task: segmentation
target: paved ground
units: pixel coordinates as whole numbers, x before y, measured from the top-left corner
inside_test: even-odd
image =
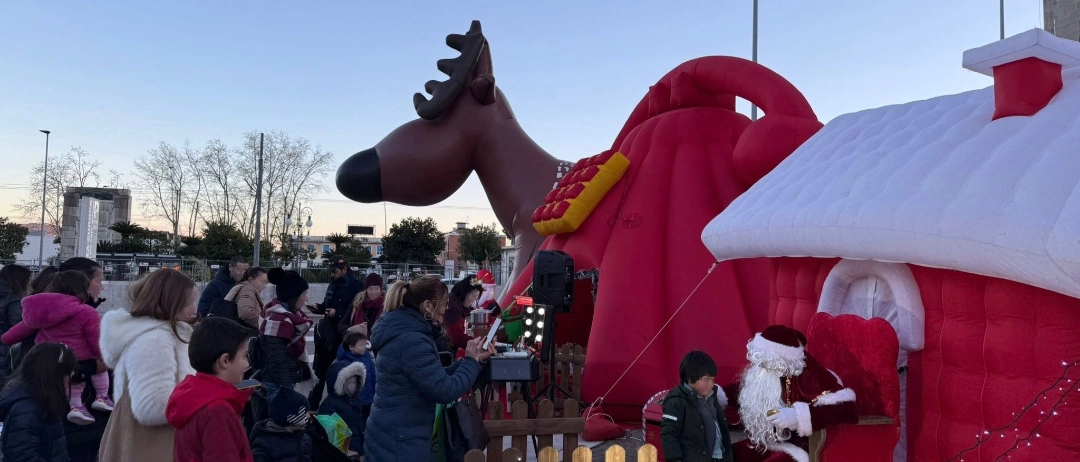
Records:
[[[604,454],[607,449],[615,445],[621,446],[626,452],[625,462],[637,462],[637,450],[645,444],[643,432],[640,428],[628,432],[623,438],[604,442],[592,448],[593,454],[593,462],[605,462]]]

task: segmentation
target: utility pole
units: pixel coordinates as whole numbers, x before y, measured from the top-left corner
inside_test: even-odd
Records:
[[[41,215],[39,247],[39,256],[38,263],[39,273],[44,267],[43,256],[45,232],[45,214],[47,205],[46,202],[47,180],[48,158],[49,136],[51,132],[48,130],[38,130],[46,135],[45,160],[43,174],[42,208]]]
[[[1005,35],[1005,18],[1004,20],[1005,9],[1004,4],[1005,4],[1004,0],[1000,0],[999,4],[1000,4],[999,16],[1000,28],[1000,39],[1004,41]]]
[[[260,133],[260,142],[257,163],[257,176],[256,195],[257,193],[256,202],[255,234],[253,266],[260,266],[261,242],[261,216],[262,194],[264,134]]]
[[[752,48],[752,61],[757,64],[758,60],[758,0],[754,0],[753,3]],[[755,121],[757,120],[758,107],[752,103],[751,114],[751,119]]]

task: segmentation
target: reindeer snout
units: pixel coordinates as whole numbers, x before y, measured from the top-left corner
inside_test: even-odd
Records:
[[[336,172],[336,188],[346,197],[357,202],[368,203],[382,202],[383,198],[379,157],[374,147],[360,152],[353,155],[343,162]]]

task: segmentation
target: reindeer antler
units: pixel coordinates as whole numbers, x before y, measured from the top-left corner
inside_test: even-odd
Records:
[[[429,100],[421,93],[416,93],[413,98],[414,105],[420,117],[427,120],[433,120],[437,119],[449,111],[468,82],[471,74],[487,44],[486,40],[481,31],[481,23],[474,19],[469,30],[466,34],[449,34],[446,39],[446,44],[450,47],[461,52],[460,56],[450,59],[441,59],[437,61],[437,68],[449,76],[448,80],[442,82],[435,80],[428,81],[425,85],[425,91],[433,96]],[[486,101],[481,101],[486,104],[491,104]]]

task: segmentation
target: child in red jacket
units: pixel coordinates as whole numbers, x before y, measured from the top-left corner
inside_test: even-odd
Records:
[[[181,462],[253,462],[253,456],[240,415],[253,389],[240,390],[236,388],[249,366],[248,357],[249,334],[246,328],[229,319],[212,317],[199,322],[194,329],[189,344],[189,359],[197,374],[186,378],[178,384],[169,398],[166,409],[166,420],[176,429],[174,439],[174,461]]]

